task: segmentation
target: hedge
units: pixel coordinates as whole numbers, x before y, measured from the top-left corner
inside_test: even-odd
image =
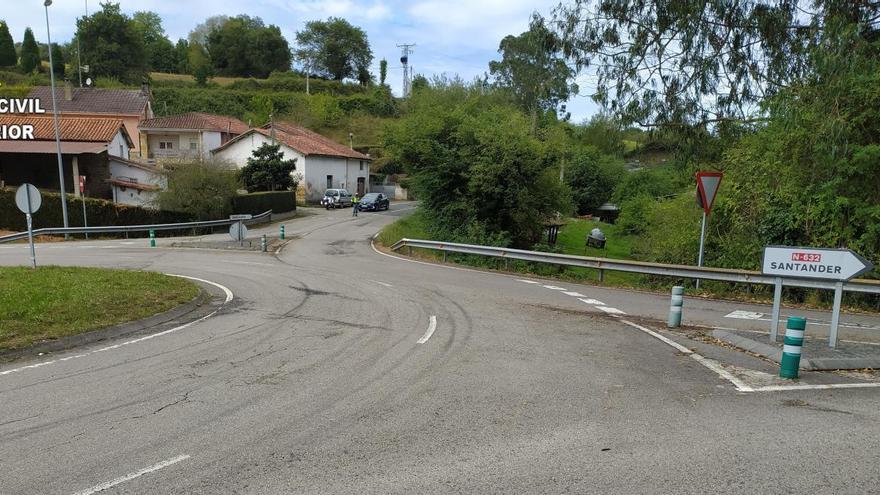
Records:
[[[259,214],[271,209],[275,213],[282,213],[296,210],[296,195],[295,191],[275,191],[273,192],[260,192],[237,196],[233,200],[233,211],[237,214]]]
[[[186,214],[118,204],[103,199],[85,198],[89,226],[112,226],[186,222],[192,219]],[[15,205],[15,189],[0,189],[0,228],[17,232],[26,230],[26,218]],[[34,228],[63,227],[60,193],[42,192],[42,206],[33,216]],[[68,193],[67,198],[69,226],[78,227],[83,225],[82,208],[82,200]]]

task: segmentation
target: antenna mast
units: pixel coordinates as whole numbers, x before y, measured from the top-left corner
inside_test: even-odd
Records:
[[[401,48],[402,55],[400,59],[403,67],[403,97],[405,98],[410,96],[411,92],[411,87],[412,75],[411,68],[409,64],[409,56],[412,51],[412,47],[417,46],[414,44],[400,44],[396,46]]]

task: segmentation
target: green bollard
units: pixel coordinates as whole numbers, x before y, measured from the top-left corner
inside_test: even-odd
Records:
[[[783,378],[798,379],[799,365],[804,337],[806,322],[805,318],[795,317],[789,317],[787,321],[782,357],[780,364],[780,371],[779,376]]]
[[[150,246],[152,248],[156,248],[155,232],[154,230],[150,230],[149,232]]]
[[[261,251],[263,252],[267,252],[267,237],[264,233],[261,237]]]
[[[280,239],[283,240],[285,239],[285,225],[281,225],[280,228]]]
[[[673,286],[672,291],[670,310],[667,325],[668,328],[677,328],[680,326],[682,318],[682,312],[684,287],[680,286]]]

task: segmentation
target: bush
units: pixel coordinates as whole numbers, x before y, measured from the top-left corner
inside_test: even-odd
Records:
[[[237,214],[259,214],[271,209],[275,213],[282,213],[296,210],[296,191],[275,191],[273,192],[260,192],[237,196],[232,199],[232,211]]]
[[[164,211],[118,204],[102,199],[85,198],[89,226],[110,226],[184,222],[192,220],[189,215],[171,211]],[[42,192],[42,207],[33,216],[34,228],[63,227],[63,221],[60,194]],[[19,211],[15,204],[15,189],[0,190],[0,228],[15,231],[23,231],[27,228],[25,215]],[[82,210],[82,200],[68,193],[67,198],[69,221],[69,226],[78,227],[83,225]]]
[[[168,172],[168,188],[159,194],[158,203],[162,209],[184,212],[191,215],[197,220],[214,220],[227,216],[232,208],[232,200],[236,196],[239,185],[235,168],[223,162],[211,161],[198,161],[196,162],[175,164]]]

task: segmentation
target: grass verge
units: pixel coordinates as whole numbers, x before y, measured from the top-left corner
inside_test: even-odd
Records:
[[[39,341],[55,339],[139,319],[163,312],[190,301],[198,295],[199,287],[188,280],[156,273],[110,269],[46,266],[35,270],[25,267],[0,267],[0,350],[21,348]]]

